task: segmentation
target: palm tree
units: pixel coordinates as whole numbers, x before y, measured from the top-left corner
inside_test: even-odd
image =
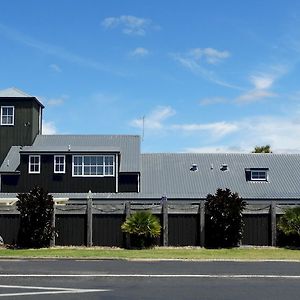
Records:
[[[131,240],[136,242],[136,246],[139,248],[143,248],[153,245],[154,239],[160,236],[161,226],[158,218],[149,211],[140,211],[133,214],[122,224],[121,228],[123,232],[130,234],[133,239]]]

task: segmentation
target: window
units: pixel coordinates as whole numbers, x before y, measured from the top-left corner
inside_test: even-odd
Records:
[[[54,158],[54,173],[65,173],[65,156],[63,155],[55,155]]]
[[[73,162],[72,175],[76,177],[77,176],[97,177],[110,176],[114,176],[114,156],[112,155],[98,155],[88,156],[86,155],[82,156],[75,155],[77,156],[73,156]]]
[[[29,158],[29,173],[34,174],[40,173],[40,155],[30,155]]]
[[[1,125],[14,125],[14,107],[12,106],[2,106],[1,109]]]
[[[267,181],[267,171],[263,170],[252,170],[251,173],[251,180],[254,181]]]

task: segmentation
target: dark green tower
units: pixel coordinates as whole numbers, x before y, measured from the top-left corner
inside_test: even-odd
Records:
[[[44,107],[38,99],[14,88],[10,88],[5,90],[0,91],[0,167],[11,146],[18,146],[31,145],[37,135],[42,133],[42,110]]]

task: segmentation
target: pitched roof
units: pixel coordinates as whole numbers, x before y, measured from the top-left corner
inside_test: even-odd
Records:
[[[19,146],[12,146],[9,151],[0,168],[0,173],[15,173],[20,163],[20,157],[19,152],[21,147]]]
[[[12,87],[13,88],[3,89],[5,90],[0,90],[0,98],[30,98],[30,99],[34,98],[38,103],[40,105],[44,108],[44,106],[38,98],[34,96],[28,94],[16,88]]]
[[[70,145],[71,152],[85,153],[88,152],[120,152],[120,172],[140,172],[140,137],[135,135],[38,135],[35,140],[32,146],[23,147],[22,152],[62,152],[67,152]]]
[[[229,188],[233,192],[237,192],[242,197],[246,199],[278,199],[282,198],[287,199],[300,199],[300,154],[187,154],[168,154],[141,154],[141,195],[148,198],[152,195],[156,197],[160,197],[165,194],[169,198],[181,199],[188,198],[205,199],[208,193],[214,194],[218,188]],[[246,169],[251,168],[264,168],[268,169],[268,181],[255,182],[246,180]],[[190,171],[190,167],[195,163],[198,167],[198,171]],[[220,167],[224,164],[228,165],[228,171],[222,171]]]

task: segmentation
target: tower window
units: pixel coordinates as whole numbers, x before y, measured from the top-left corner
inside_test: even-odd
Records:
[[[14,125],[14,106],[1,106],[1,125]]]

